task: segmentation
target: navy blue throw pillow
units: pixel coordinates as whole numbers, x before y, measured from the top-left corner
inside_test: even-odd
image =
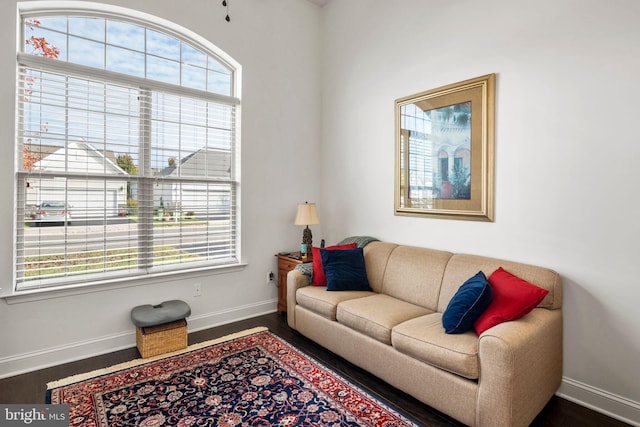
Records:
[[[365,262],[362,248],[354,248],[356,249],[332,250],[321,249],[320,254],[322,259],[322,263],[327,280],[327,291],[333,291],[358,290],[363,291],[371,291],[366,272]]]
[[[478,318],[487,308],[491,302],[493,297],[493,292],[486,277],[482,271],[467,280],[458,290],[449,303],[442,317],[442,323],[446,333],[451,334],[463,333],[472,329],[475,322]]]

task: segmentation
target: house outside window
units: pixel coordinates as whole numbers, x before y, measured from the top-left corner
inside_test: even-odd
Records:
[[[237,265],[239,261],[239,151],[240,65],[206,40],[177,25],[132,10],[91,3],[77,3],[77,9],[56,8],[56,2],[30,2],[21,4],[22,45],[18,54],[16,165],[15,170],[16,291],[95,284],[134,277]]]

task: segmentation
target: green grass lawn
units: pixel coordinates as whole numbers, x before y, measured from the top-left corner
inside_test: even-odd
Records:
[[[52,255],[29,257],[25,258],[25,276],[27,280],[44,276],[48,278],[59,277],[69,273],[80,272],[94,272],[132,269],[136,267],[138,263],[137,249],[124,249],[122,250],[113,250],[105,252],[99,251],[69,255]],[[169,263],[173,260],[198,259],[203,257],[169,246],[154,248],[154,253],[164,261]]]

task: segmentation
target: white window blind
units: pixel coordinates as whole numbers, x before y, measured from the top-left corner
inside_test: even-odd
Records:
[[[401,118],[401,128],[408,130],[404,136],[407,140],[405,144],[401,144],[401,149],[409,151],[400,153],[403,159],[408,155],[405,175],[402,182],[406,183],[407,201],[411,203],[411,207],[426,206],[433,197],[433,144],[431,140],[431,119],[429,115],[413,104],[409,104],[402,107]]]
[[[213,54],[176,37],[144,26],[95,16],[48,16],[44,18],[24,17],[25,41],[31,32],[59,50],[57,57],[43,54],[45,50],[27,42],[24,51],[18,54],[16,169],[16,290],[103,282],[117,278],[238,263],[238,197],[239,183],[236,122],[239,100],[232,96],[236,74]],[[124,35],[131,32],[130,44]],[[123,65],[127,59],[137,64]]]

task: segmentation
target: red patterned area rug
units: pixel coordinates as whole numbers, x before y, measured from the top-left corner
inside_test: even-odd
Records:
[[[298,350],[264,328],[258,328],[189,347],[185,350],[160,357],[139,360],[48,384],[47,403],[70,405],[70,425],[77,426],[307,426],[399,426],[414,427],[419,425],[333,371]]]

